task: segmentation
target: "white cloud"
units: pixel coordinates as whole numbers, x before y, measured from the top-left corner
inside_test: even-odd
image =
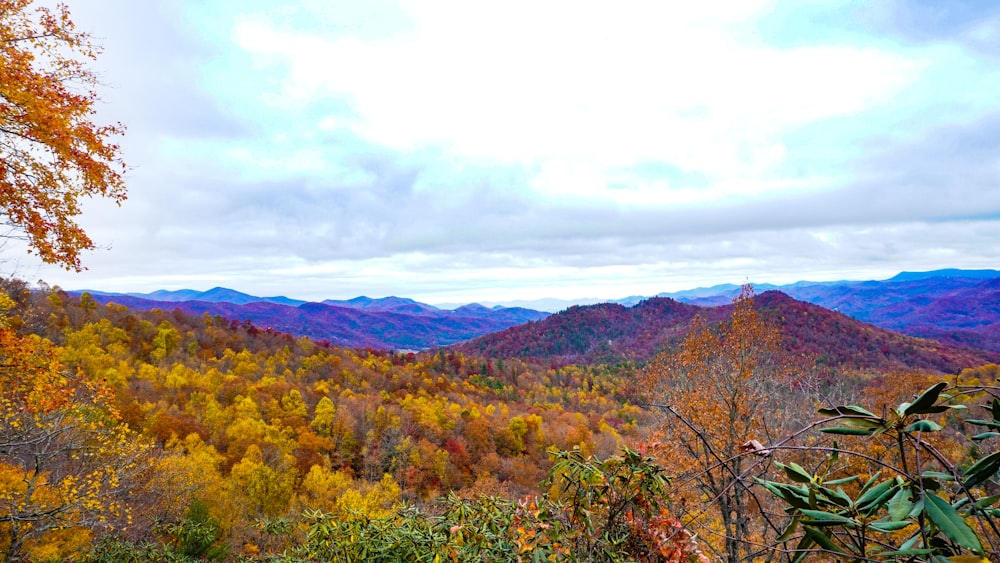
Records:
[[[617,297],[731,282],[891,276],[897,271],[946,267],[993,267],[1000,262],[1000,175],[995,159],[1000,149],[1000,71],[962,24],[915,42],[891,27],[884,35],[873,35],[854,12],[796,3],[530,2],[281,2],[242,0],[115,5],[115,0],[89,0],[77,20],[106,40],[107,81],[116,85],[102,113],[127,118],[130,198],[123,207],[88,205],[83,225],[107,251],[88,256],[85,275],[43,270],[40,274],[63,287],[128,290],[226,285],[249,293],[314,298],[394,294],[441,301],[560,296]]]
[[[334,124],[349,127],[369,141],[402,150],[439,145],[458,158],[478,158],[501,162],[539,163],[541,174],[532,184],[539,192],[618,199],[621,194],[606,190],[611,168],[648,160],[670,161],[684,170],[705,173],[721,186],[720,192],[701,190],[701,199],[721,200],[736,192],[780,190],[788,187],[778,179],[784,160],[782,133],[817,121],[849,115],[888,103],[894,94],[916,79],[923,65],[898,54],[851,46],[820,46],[780,50],[733,34],[732,27],[753,25],[741,18],[761,16],[768,6],[749,4],[750,9],[727,11],[715,6],[700,8],[693,4],[640,3],[610,10],[602,3],[506,3],[488,8],[472,3],[420,3],[407,4],[415,28],[391,39],[363,42],[349,36],[332,40],[287,29],[261,18],[237,23],[232,36],[238,45],[283,72],[279,103],[305,107],[327,97],[346,97],[357,114],[352,123],[336,116],[315,116],[327,128]],[[656,198],[663,185],[636,186],[639,196]],[[578,177],[585,174],[593,185],[580,191]]]

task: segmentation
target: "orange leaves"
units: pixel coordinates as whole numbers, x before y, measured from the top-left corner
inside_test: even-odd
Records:
[[[663,441],[660,451],[671,464],[670,470],[691,475],[691,482],[697,486],[690,500],[704,502],[703,510],[718,514],[721,526],[713,526],[711,538],[725,538],[723,548],[731,561],[745,556],[743,542],[752,535],[750,500],[739,478],[746,466],[758,462],[758,456],[741,455],[748,443],[757,455],[768,450],[754,439],[779,429],[781,421],[774,408],[778,389],[783,382],[784,368],[781,361],[778,332],[763,319],[754,307],[752,287],[746,285],[733,302],[730,317],[714,327],[700,318],[677,351],[659,355],[643,373],[648,389],[653,389],[653,400],[671,416],[656,437]],[[711,520],[698,515],[702,523]]]
[[[98,78],[84,64],[84,60],[95,58],[97,50],[86,33],[77,32],[65,6],[60,5],[54,12],[44,7],[30,9],[31,0],[0,0],[0,210],[9,224],[23,233],[33,251],[45,261],[78,270],[82,269],[79,255],[81,251],[93,248],[94,244],[74,219],[80,212],[79,198],[95,196],[106,197],[118,203],[126,199],[122,175],[125,171],[119,147],[111,141],[125,131],[121,124],[97,125],[93,123]]]

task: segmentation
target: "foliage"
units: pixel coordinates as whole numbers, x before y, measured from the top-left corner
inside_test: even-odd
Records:
[[[220,522],[210,515],[208,507],[201,499],[196,499],[191,502],[183,519],[180,522],[166,526],[167,533],[175,539],[177,552],[187,557],[205,560],[216,560],[223,559],[227,554],[227,546],[217,544],[222,539],[222,528]]]
[[[704,560],[692,536],[664,512],[666,476],[653,459],[626,448],[620,454],[603,460],[575,451],[553,451],[556,461],[547,480],[556,494],[519,503],[495,497],[481,497],[470,500],[448,495],[442,514],[430,517],[411,507],[387,517],[372,518],[360,513],[351,518],[337,519],[312,511],[307,543],[295,553],[299,560],[392,561],[522,561],[655,562]]]
[[[121,125],[94,125],[97,77],[83,62],[96,57],[98,50],[87,34],[76,31],[67,9],[60,4],[54,11],[42,6],[31,10],[31,0],[0,0],[0,210],[9,226],[24,234],[30,246],[44,261],[77,270],[82,269],[79,254],[95,245],[74,219],[80,214],[80,198],[98,196],[120,203],[126,196],[121,174],[125,171],[118,146],[110,141],[124,131]]]
[[[124,529],[132,520],[131,508],[123,498],[136,484],[148,444],[121,423],[108,388],[78,373],[68,373],[59,362],[57,352],[50,341],[36,336],[19,336],[9,325],[11,320],[4,316],[0,328],[0,560],[9,561],[27,553],[39,559],[62,557],[84,546],[90,531]],[[0,298],[9,306],[10,298]]]
[[[649,364],[643,374],[652,404],[668,413],[657,436],[661,456],[682,472],[681,476],[694,482],[700,495],[687,499],[694,508],[691,524],[731,562],[752,557],[747,549],[751,540],[759,540],[763,524],[752,522],[754,499],[744,480],[748,460],[741,453],[749,441],[781,429],[774,391],[788,379],[779,345],[780,333],[757,311],[752,287],[746,285],[734,301],[729,318],[713,326],[700,318],[676,351],[666,351]]]
[[[382,519],[407,504],[428,508],[442,495],[517,497],[536,493],[551,464],[548,448],[579,449],[587,454],[609,455],[627,441],[641,441],[645,413],[625,400],[628,370],[602,367],[558,367],[515,360],[497,361],[445,352],[419,354],[345,349],[207,315],[194,317],[175,311],[136,312],[116,305],[100,306],[86,294],[77,299],[61,292],[12,292],[9,336],[20,342],[39,342],[50,354],[40,358],[40,376],[56,378],[38,399],[73,406],[82,395],[60,395],[75,380],[98,389],[122,432],[127,427],[132,444],[154,443],[140,476],[143,486],[130,490],[132,522],[121,539],[151,538],[164,533],[164,541],[175,542],[162,523],[180,524],[193,500],[203,500],[210,518],[216,520],[235,557],[284,552],[302,540],[301,514],[307,509],[340,518],[355,513]],[[79,533],[81,546],[110,532],[106,527],[88,528],[90,535]],[[271,533],[260,522],[288,522],[290,534]]]
[[[797,561],[814,554],[827,553],[844,560],[878,560],[909,561],[915,558],[938,561],[979,560],[984,557],[1000,558],[1000,497],[997,492],[1000,451],[983,455],[981,448],[1000,434],[1000,387],[949,385],[941,381],[881,416],[854,404],[821,409],[821,432],[845,440],[884,440],[895,448],[892,457],[875,458],[863,441],[850,448],[835,442],[829,447],[814,447],[830,454],[817,472],[809,471],[797,463],[777,464],[791,483],[769,480],[758,480],[767,489],[786,504],[785,510],[791,517],[775,548],[791,553]],[[949,450],[932,439],[945,431],[947,424],[981,426],[989,431],[972,436],[967,449]],[[974,397],[988,401],[978,406],[988,417],[958,419],[957,413],[967,409],[963,402]],[[854,457],[873,464],[878,470],[868,476],[849,463]],[[841,486],[864,483],[849,493]]]

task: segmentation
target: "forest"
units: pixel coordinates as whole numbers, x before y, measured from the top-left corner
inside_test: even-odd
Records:
[[[0,406],[0,551],[5,561],[154,561],[501,560],[632,561],[852,559],[901,560],[923,556],[996,558],[998,489],[1000,410],[995,383],[1000,367],[986,364],[951,375],[932,371],[846,372],[836,379],[783,360],[779,335],[758,312],[748,288],[724,320],[702,320],[646,363],[558,365],[440,350],[412,353],[340,348],[212,316],[191,316],[178,311],[135,311],[47,287],[31,291],[24,282],[8,280],[3,284],[2,399]]]
[[[628,309],[614,305],[578,308],[456,346],[414,352],[339,346],[207,313],[195,316],[177,309],[140,310],[6,277],[0,281],[0,561],[155,562],[226,561],[292,563],[329,561],[516,562],[839,561],[1000,561],[1000,369],[991,352],[894,334],[771,291],[758,296],[746,285],[729,307],[706,309],[655,298]],[[101,49],[75,27],[66,6],[32,6],[31,0],[0,0],[0,212],[6,240],[19,241],[41,261],[81,272],[83,254],[97,246],[77,221],[87,197],[120,204],[126,196],[121,124],[95,124],[98,77],[87,65]]]

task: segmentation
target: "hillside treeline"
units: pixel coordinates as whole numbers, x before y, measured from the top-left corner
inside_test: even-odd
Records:
[[[30,292],[23,282],[8,280],[0,297],[0,560],[183,561],[203,559],[288,561],[373,560],[673,561],[695,559],[792,560],[795,545],[814,528],[790,529],[786,499],[768,493],[755,481],[784,477],[785,450],[760,450],[814,421],[818,407],[834,404],[894,404],[943,378],[942,373],[850,373],[836,379],[786,368],[779,342],[744,299],[726,323],[697,322],[685,340],[647,364],[550,365],[511,358],[489,358],[443,350],[418,354],[344,349],[209,315],[190,316],[177,311],[135,311],[46,288]],[[782,446],[800,466],[877,480],[879,462],[896,468],[898,452],[887,443],[850,443],[868,456],[830,463],[826,438],[803,434]],[[937,449],[968,465],[989,449],[969,450],[960,431],[947,430],[931,438]],[[996,376],[994,365],[950,379],[972,386]],[[803,548],[820,555],[836,551],[814,540]],[[844,484],[845,495],[865,492],[856,484]],[[918,534],[951,537],[936,528]],[[983,392],[963,398],[971,405]]]

